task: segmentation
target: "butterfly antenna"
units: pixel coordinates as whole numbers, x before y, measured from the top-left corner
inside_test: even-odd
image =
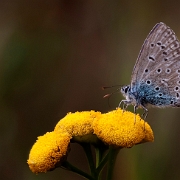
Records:
[[[111,93],[104,95],[103,98],[108,98],[108,104],[110,108],[109,98],[114,94],[118,92],[119,92],[119,91],[121,87],[121,85],[115,85],[111,86],[103,86],[102,89],[103,90],[110,88],[116,87],[120,87]]]
[[[103,86],[102,89],[103,90],[110,88],[116,87],[122,87],[122,85],[115,85],[111,86]],[[120,88],[117,89],[119,90]]]
[[[106,98],[111,96],[119,91],[121,87],[121,85],[115,85],[111,86],[103,86],[102,89],[103,90],[115,87],[120,87],[111,93],[104,95],[103,98]]]

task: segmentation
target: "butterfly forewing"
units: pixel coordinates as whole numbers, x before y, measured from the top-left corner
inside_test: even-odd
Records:
[[[167,26],[163,23],[158,23],[151,31],[145,41],[143,45],[134,68],[132,75],[131,86],[133,90],[134,87],[137,92],[139,87],[143,92],[142,85],[144,83],[150,83],[147,95],[148,95],[150,100],[154,98],[154,105],[156,105],[156,99],[161,101],[157,103],[167,106],[180,106],[180,44],[174,32]],[[162,95],[161,99],[159,95]],[[159,96],[159,99],[155,98]],[[167,102],[166,100],[167,97]]]

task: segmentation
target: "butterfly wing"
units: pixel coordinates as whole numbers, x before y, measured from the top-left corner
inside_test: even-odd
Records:
[[[151,87],[156,88],[157,92],[163,92],[164,98],[168,96],[171,100],[169,105],[174,106],[180,106],[180,49],[180,44],[174,32],[167,26],[163,22],[156,24],[149,34],[144,43],[140,52],[132,73],[131,87],[137,89],[143,83],[150,83]],[[153,97],[156,94],[152,94]]]

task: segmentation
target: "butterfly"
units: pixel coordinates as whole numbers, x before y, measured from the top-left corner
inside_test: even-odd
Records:
[[[136,114],[137,108],[143,108],[144,111],[142,115],[145,119],[148,114],[148,109],[149,105],[156,107],[180,107],[180,43],[172,29],[165,24],[161,22],[154,26],[145,40],[143,44],[139,54],[136,62],[134,66],[131,78],[131,84],[123,86],[120,90],[123,95],[126,99],[120,102],[119,107],[123,102],[123,109],[126,109],[130,105],[134,105],[134,113]]]

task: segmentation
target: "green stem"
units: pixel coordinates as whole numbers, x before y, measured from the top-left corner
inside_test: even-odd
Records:
[[[101,178],[101,172],[107,161],[105,158],[104,161],[101,163],[103,156],[106,150],[105,148],[101,147],[95,147],[96,161],[96,174],[98,174],[98,180],[102,179]]]
[[[100,153],[100,149],[95,147],[95,151],[96,159],[96,168],[97,168],[100,162],[100,158],[101,160],[100,155],[101,157]]]
[[[102,160],[105,152],[106,152],[107,148],[104,146],[105,147],[100,146],[98,147],[94,146],[95,150],[96,158],[96,169],[98,167]]]
[[[89,166],[91,173],[92,177],[96,177],[96,170],[93,159],[93,155],[91,149],[91,145],[87,143],[81,143],[80,145],[82,146],[85,152],[89,165]]]
[[[116,149],[110,146],[108,156],[108,164],[107,171],[108,169],[107,176],[107,180],[111,180],[113,175],[113,172],[114,168],[117,155],[120,149],[121,148],[116,148]]]
[[[96,170],[97,174],[100,174],[103,168],[106,164],[108,160],[109,153],[107,153],[100,163]]]
[[[89,180],[93,180],[95,179],[88,174],[77,168],[71,164],[67,161],[66,161],[62,164],[62,168],[63,167],[67,170],[69,170],[78,174]]]
[[[86,154],[88,161],[91,173],[91,175],[88,174],[74,166],[67,161],[64,162],[61,167],[63,167],[66,169],[76,173],[80,175],[89,180],[100,180],[101,178],[101,173],[105,165],[108,163],[107,172],[107,180],[112,180],[113,172],[117,155],[120,149],[121,148],[114,148],[110,146],[107,154],[104,155],[105,151],[105,149],[99,147],[99,148],[95,147],[96,153],[96,167],[95,167],[93,159],[93,155],[91,149],[91,145],[89,144],[84,143],[82,144],[81,144]]]

